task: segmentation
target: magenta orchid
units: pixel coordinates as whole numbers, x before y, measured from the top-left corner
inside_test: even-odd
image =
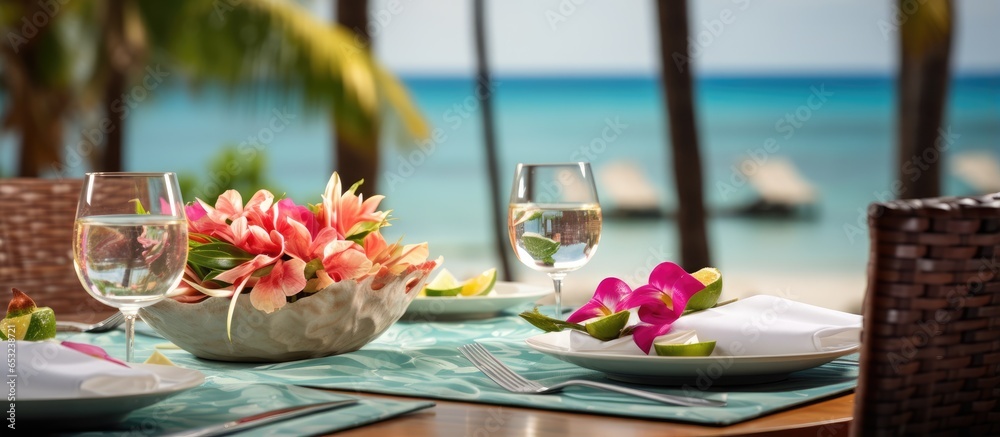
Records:
[[[597,317],[607,316],[618,312],[628,308],[623,305],[624,299],[634,291],[622,280],[614,277],[608,277],[599,284],[591,300],[569,316],[566,321],[572,323],[579,323]]]
[[[188,264],[182,284],[171,293],[171,297],[182,302],[196,302],[209,297],[232,297],[227,325],[231,325],[236,299],[246,290],[250,290],[250,301],[253,307],[268,314],[279,310],[292,298],[307,296],[340,281],[360,281],[370,277],[382,282],[393,276],[419,269],[430,272],[440,261],[426,261],[429,254],[427,243],[409,245],[387,244],[379,230],[388,224],[388,212],[376,211],[383,196],[373,196],[367,199],[356,193],[360,181],[344,192],[338,173],[333,173],[318,205],[298,206],[290,199],[277,199],[267,190],[259,190],[244,204],[241,195],[232,189],[219,196],[214,206],[200,200],[186,207],[189,232]]]
[[[630,308],[638,308],[639,319],[644,322],[634,327],[633,338],[637,346],[648,354],[656,337],[669,333],[672,324],[684,313],[689,299],[706,286],[675,263],[665,262],[656,266],[649,275],[649,283],[636,289],[626,297],[623,306]]]
[[[649,354],[655,339],[670,332],[674,322],[683,315],[692,297],[707,287],[704,284],[675,263],[663,262],[656,266],[650,274],[648,283],[633,290],[622,280],[612,277],[604,279],[597,287],[592,299],[571,315],[564,321],[547,317],[537,311],[521,313],[521,317],[535,326],[547,331],[559,331],[567,328],[586,332],[600,340],[607,340],[588,331],[588,326],[578,324],[596,318],[607,317],[620,312],[635,310],[641,323],[621,329],[617,336],[632,334],[633,341],[644,353]],[[715,305],[714,300],[707,305]]]

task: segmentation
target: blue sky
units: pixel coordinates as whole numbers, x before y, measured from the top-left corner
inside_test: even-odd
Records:
[[[896,0],[689,0],[691,11],[690,25],[698,55],[694,59],[699,74],[893,74],[896,66],[898,35],[893,17]],[[599,74],[653,75],[658,69],[654,0],[487,0],[491,61],[497,73],[538,75]],[[471,0],[371,0],[371,28],[376,36],[376,50],[380,59],[399,74],[468,74],[474,67]],[[1000,73],[1000,51],[995,47],[1000,38],[1000,0],[956,0],[956,30],[952,71],[958,74],[979,73]],[[314,10],[326,17],[332,16],[328,0],[314,0]]]

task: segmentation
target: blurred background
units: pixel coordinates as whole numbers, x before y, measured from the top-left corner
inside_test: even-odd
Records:
[[[386,237],[429,242],[432,255],[444,255],[446,267],[462,279],[499,265],[491,196],[497,193],[504,209],[517,162],[591,161],[606,217],[600,247],[589,264],[566,279],[566,303],[583,303],[603,277],[616,276],[639,286],[657,262],[681,259],[677,181],[663,82],[663,38],[671,35],[687,52],[668,52],[669,67],[690,75],[696,141],[682,145],[699,149],[709,262],[724,272],[725,298],[766,292],[851,312],[860,310],[869,247],[864,212],[870,202],[909,196],[909,183],[938,167],[940,195],[968,195],[1000,191],[1000,4],[990,0],[956,0],[946,9],[945,44],[943,74],[928,74],[910,83],[942,82],[940,118],[915,118],[936,149],[901,153],[901,116],[912,101],[900,96],[905,36],[940,61],[933,34],[908,34],[905,26],[941,17],[935,2],[848,0],[697,0],[687,4],[687,29],[663,28],[663,6],[648,0],[606,2],[577,0],[379,0],[344,5],[334,1],[22,1],[3,2],[3,132],[0,136],[0,176],[78,177],[91,170],[174,171],[183,175],[185,198],[213,199],[224,188],[268,188],[304,203],[317,202],[331,171],[374,170],[364,192],[387,195],[383,205],[396,218]],[[498,188],[491,192],[482,110],[491,104]],[[511,260],[512,280],[548,284],[548,278]],[[475,4],[481,4],[483,50],[477,51]],[[477,53],[487,62],[492,82],[477,74]],[[119,144],[117,157],[107,152],[109,144]],[[500,249],[513,260],[508,243]],[[365,54],[368,39],[374,64]]]

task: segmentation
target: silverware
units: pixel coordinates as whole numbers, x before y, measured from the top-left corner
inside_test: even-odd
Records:
[[[107,332],[114,329],[124,322],[124,316],[120,311],[104,320],[91,324],[87,324],[68,321],[56,321],[56,330],[60,332],[79,332],[100,333]]]
[[[477,343],[459,346],[459,351],[487,376],[503,388],[511,392],[531,394],[545,394],[559,392],[566,386],[577,385],[600,389],[638,397],[672,405],[691,406],[722,407],[726,405],[726,401],[656,393],[586,380],[569,380],[549,386],[544,386],[534,381],[529,380],[514,372],[486,350],[483,346]]]
[[[177,437],[205,437],[226,435],[273,423],[331,410],[355,404],[358,400],[352,399],[335,401],[305,405],[285,408],[269,411],[223,423],[169,434],[166,436]]]

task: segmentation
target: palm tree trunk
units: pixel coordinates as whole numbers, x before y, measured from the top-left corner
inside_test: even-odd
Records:
[[[506,211],[502,207],[503,203],[501,195],[499,179],[499,161],[495,139],[493,110],[492,105],[492,91],[491,78],[488,65],[485,32],[484,5],[483,0],[474,0],[474,23],[477,69],[476,80],[473,86],[475,91],[478,87],[485,87],[484,92],[473,92],[480,100],[483,129],[483,138],[486,151],[492,219],[492,225],[496,254],[501,266],[500,272],[502,280],[509,281],[513,280],[510,264],[505,248],[508,244],[508,238],[505,231],[506,225],[503,215]]]
[[[63,86],[52,83],[44,83],[47,74],[43,65],[45,61],[39,49],[40,42],[52,36],[48,34],[51,23],[47,26],[39,26],[34,37],[21,42],[0,45],[0,54],[3,60],[3,79],[9,101],[3,122],[4,126],[12,128],[20,134],[17,174],[21,177],[38,177],[46,170],[63,171],[59,164],[59,149],[62,142],[63,127],[62,120],[66,107],[66,91]],[[30,17],[42,12],[40,3],[27,0],[22,0],[21,10],[26,17]]]
[[[123,171],[123,138],[124,120],[112,108],[114,102],[119,99],[125,91],[128,78],[128,73],[133,59],[125,40],[124,27],[124,0],[108,0],[105,5],[104,37],[103,41],[104,61],[108,63],[108,75],[106,79],[102,105],[105,116],[110,123],[105,133],[106,137],[103,147],[103,153],[95,171]]]
[[[686,0],[659,0],[658,13],[661,65],[661,84],[667,104],[673,168],[679,204],[678,213],[678,224],[682,267],[692,271],[710,265],[703,195],[702,171],[694,109],[690,63],[675,62],[675,59],[690,60],[687,49],[688,17]]]
[[[948,68],[952,35],[952,5],[950,0],[928,0],[911,13],[906,15],[900,29],[900,65],[898,87],[898,159],[897,176],[903,185],[900,191],[901,197],[914,198],[935,197],[940,195],[941,179],[941,161],[951,139],[945,133],[949,129],[941,129],[947,98],[949,74]],[[900,0],[899,8],[903,9],[907,0]]]
[[[334,167],[340,175],[342,180],[348,185],[363,179],[365,183],[359,188],[359,192],[369,196],[377,192],[380,153],[380,149],[377,132],[373,132],[374,141],[369,144],[354,144],[335,134],[334,143],[335,160]],[[368,21],[368,0],[336,0],[336,18],[338,23],[354,32],[359,42],[363,44],[366,49],[370,50],[371,40],[367,29]]]

